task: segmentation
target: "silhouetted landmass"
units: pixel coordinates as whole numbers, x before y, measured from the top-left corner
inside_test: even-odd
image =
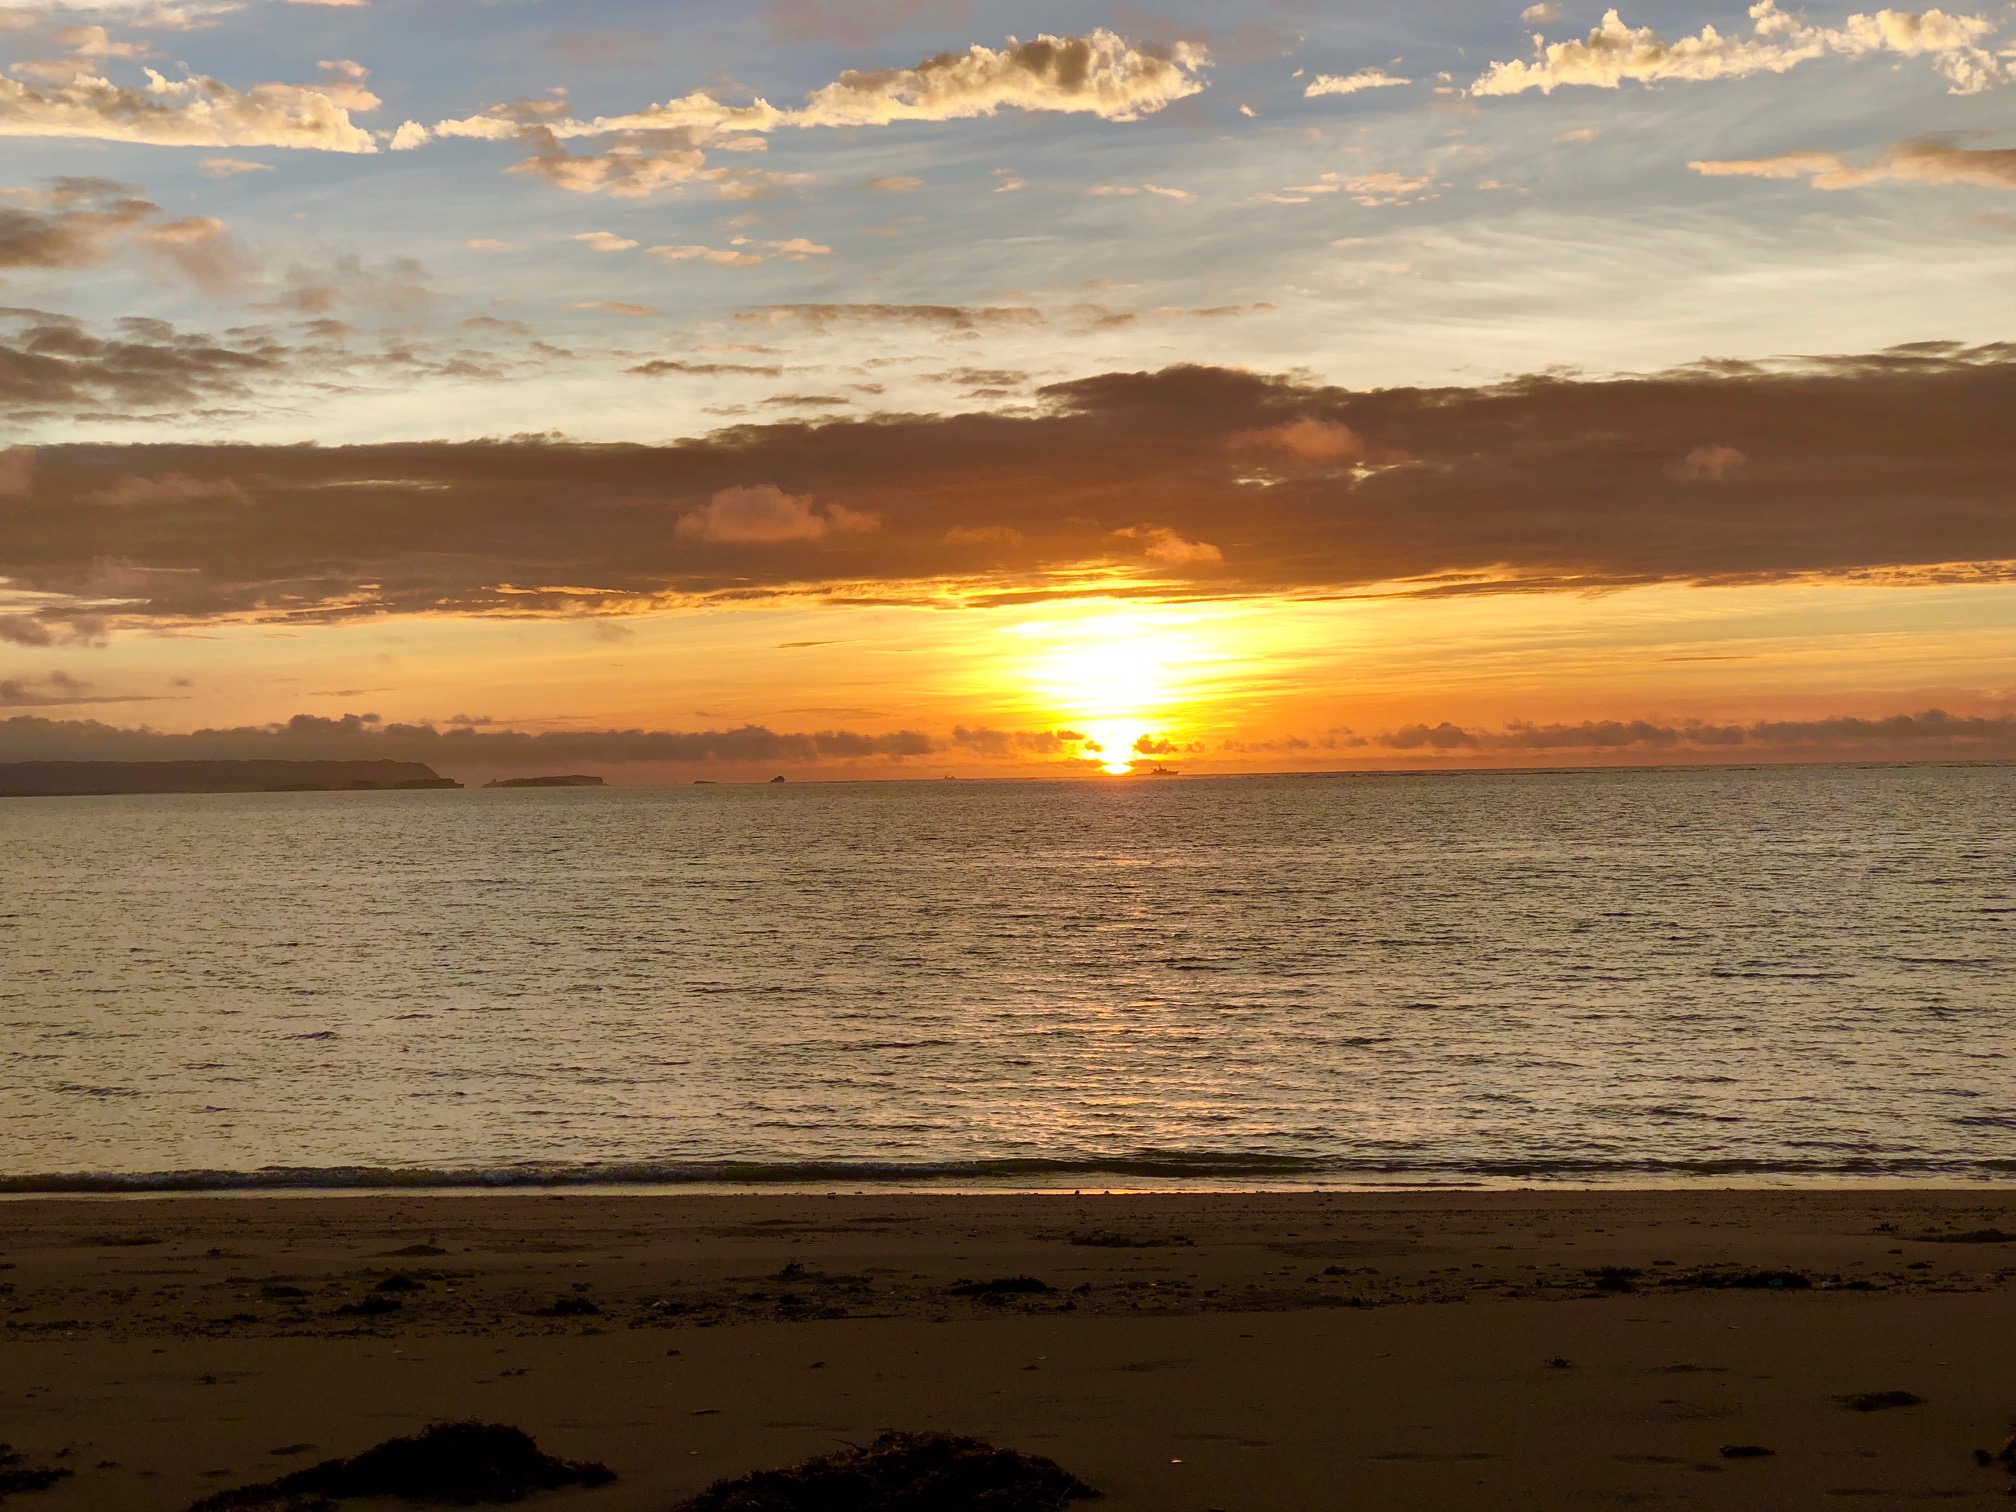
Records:
[[[496,779],[484,785],[488,788],[551,788],[600,787],[605,785],[603,777],[577,774]]]
[[[186,793],[328,791],[365,791],[460,788],[460,783],[441,777],[423,763],[392,760],[193,760],[156,762],[94,761],[41,761],[0,763],[0,797]]]

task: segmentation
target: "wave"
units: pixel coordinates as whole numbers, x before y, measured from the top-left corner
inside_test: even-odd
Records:
[[[1732,1158],[1710,1160],[1562,1158],[1468,1160],[1172,1151],[1113,1157],[1006,1158],[917,1162],[858,1160],[701,1160],[454,1167],[379,1166],[267,1167],[249,1171],[201,1170],[0,1175],[0,1195],[271,1191],[466,1190],[529,1188],[710,1186],[739,1188],[899,1186],[1067,1187],[1105,1180],[1186,1182],[1250,1188],[1412,1184],[1700,1182],[1721,1179],[1983,1181],[2016,1178],[2016,1159],[1864,1156],[1801,1160]]]

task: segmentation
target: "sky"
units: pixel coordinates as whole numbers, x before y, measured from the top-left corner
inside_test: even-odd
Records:
[[[1082,4],[928,0],[141,0],[0,4],[0,759],[388,755],[465,777],[582,770],[616,781],[1066,775],[2016,756],[2016,4],[1918,11],[1723,4]]]

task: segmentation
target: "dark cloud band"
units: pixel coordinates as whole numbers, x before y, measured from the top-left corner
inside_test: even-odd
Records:
[[[1355,391],[1202,366],[1104,375],[1042,389],[1040,410],[739,426],[675,445],[598,445],[534,440],[343,447],[55,446],[9,462],[0,575],[72,612],[161,617],[339,618],[389,613],[616,614],[672,603],[809,595],[860,602],[1018,602],[1082,592],[1196,595],[1582,591],[1657,582],[1734,583],[1829,575],[1862,581],[1997,580],[2016,575],[2016,347],[1926,343],[1863,357],[1698,367],[1644,378],[1591,381],[1539,376],[1487,388]],[[757,496],[789,500],[804,529],[702,529]],[[181,382],[173,362],[150,381]]]

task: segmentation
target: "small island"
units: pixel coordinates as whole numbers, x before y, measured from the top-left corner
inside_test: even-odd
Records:
[[[605,786],[604,778],[597,776],[575,774],[496,779],[485,784],[485,788],[572,788]]]

